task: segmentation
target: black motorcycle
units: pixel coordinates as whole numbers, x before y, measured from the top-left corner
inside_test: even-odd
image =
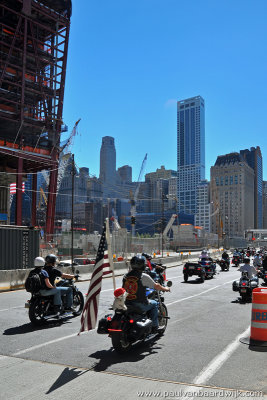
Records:
[[[240,257],[238,256],[233,256],[232,261],[233,266],[232,264],[232,266],[238,267],[241,261],[240,262]]]
[[[242,273],[241,277],[239,281],[237,280],[233,282],[233,291],[238,291],[241,297],[242,302],[248,302],[252,300],[252,290],[258,287],[258,279],[256,278],[249,279],[248,274],[247,272],[242,272]]]
[[[42,296],[39,292],[33,293],[31,299],[25,304],[25,308],[29,308],[29,318],[32,323],[37,326],[43,325],[46,321],[54,318],[58,318],[62,319],[71,316],[79,316],[83,310],[84,302],[84,298],[82,293],[78,289],[75,285],[72,279],[61,279],[55,286],[62,287],[71,287],[73,291],[73,303],[72,308],[76,311],[70,312],[64,312],[64,308],[66,307],[66,295],[62,295],[62,312],[59,317],[54,311],[53,300],[53,295],[49,296]],[[75,278],[78,279],[79,275],[76,275]]]
[[[200,259],[198,264],[205,268],[205,279],[212,279],[213,277],[216,273],[216,263],[209,259]]]
[[[111,339],[113,347],[118,353],[125,353],[129,351],[134,344],[140,341],[144,341],[158,335],[163,335],[167,327],[168,313],[166,305],[164,303],[164,297],[162,296],[162,292],[151,289],[147,289],[147,297],[158,301],[158,311],[159,331],[153,335],[152,330],[152,320],[148,317],[147,313],[143,313],[138,307],[133,305],[129,306],[127,304],[127,310],[123,310],[119,309],[115,311],[114,315],[110,314],[107,315],[99,321],[97,333],[102,334],[108,334]],[[168,287],[172,286],[172,282],[168,280],[167,285]]]
[[[216,263],[221,267],[221,271],[229,271],[229,259],[228,261],[224,259],[220,259],[222,260],[216,260]]]

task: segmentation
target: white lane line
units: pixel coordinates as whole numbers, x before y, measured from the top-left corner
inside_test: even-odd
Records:
[[[194,380],[193,383],[196,384],[205,384],[221,367],[229,358],[232,354],[238,347],[240,345],[239,341],[241,337],[246,337],[249,335],[250,329],[250,325],[247,329],[236,337],[233,342],[232,342],[218,355],[206,366]]]
[[[12,356],[18,356],[28,352],[33,351],[42,347],[59,342],[73,337],[78,336],[78,334],[76,333],[74,334],[73,334],[63,337],[53,340],[37,345],[33,346],[15,353],[12,354]],[[82,335],[88,332],[83,332],[79,335]],[[89,331],[90,332],[89,333],[95,330],[94,328],[93,330]]]
[[[218,285],[212,288],[206,290],[197,294],[184,298],[180,299],[170,303],[166,304],[166,306],[170,306],[170,305],[178,303],[192,298],[197,297],[203,294],[216,289],[217,288],[222,287],[222,286],[227,284],[233,282],[233,280],[226,282],[221,285]]]
[[[222,366],[230,357],[238,347],[241,343],[239,341],[241,337],[248,337],[250,330],[249,326],[245,331],[240,334],[220,353],[196,376],[192,383],[196,385],[205,385],[209,381],[211,377],[215,375],[216,373]],[[184,389],[183,400],[192,399],[192,391],[195,397],[201,391],[202,387],[188,386]]]
[[[26,308],[23,306],[15,306],[17,307],[12,307],[5,309],[0,309],[0,312],[7,311],[11,311],[9,310],[13,309]]]

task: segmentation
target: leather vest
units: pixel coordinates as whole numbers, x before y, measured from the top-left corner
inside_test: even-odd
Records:
[[[127,291],[128,295],[126,299],[126,303],[130,304],[132,302],[138,302],[146,304],[148,303],[148,300],[146,294],[146,288],[142,283],[141,279],[142,273],[142,271],[134,270],[133,270],[123,276],[123,288]]]

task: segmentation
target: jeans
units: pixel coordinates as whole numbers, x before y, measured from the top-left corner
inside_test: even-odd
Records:
[[[73,292],[71,287],[57,287],[55,288],[47,290],[45,289],[40,290],[40,294],[43,296],[49,296],[53,295],[54,296],[53,301],[54,306],[61,306],[62,303],[61,296],[66,294],[66,307],[68,308],[72,306],[73,302]]]
[[[149,302],[148,304],[137,302],[132,303],[137,306],[144,312],[150,312],[147,314],[150,314],[152,321],[153,327],[158,327],[158,308],[157,306],[158,304],[156,300],[148,300]]]

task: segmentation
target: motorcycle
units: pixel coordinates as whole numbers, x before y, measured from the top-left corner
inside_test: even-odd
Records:
[[[263,269],[263,268],[262,266],[259,270],[258,275],[258,277],[263,279],[265,285],[267,285],[267,270]]]
[[[199,262],[199,264],[205,268],[205,279],[208,279],[209,277],[211,280],[216,273],[216,262],[215,264],[212,260],[206,259],[200,259]]]
[[[219,266],[220,264],[221,270],[222,271],[229,271],[229,261],[225,260],[226,259],[222,259],[220,260],[216,260],[216,262]]]
[[[127,310],[123,309],[115,309],[114,315],[110,314],[107,315],[99,321],[97,332],[99,334],[108,334],[111,339],[113,347],[118,353],[125,353],[129,351],[135,343],[147,340],[158,335],[163,335],[167,327],[168,313],[166,305],[164,303],[164,298],[161,292],[154,289],[147,289],[147,294],[148,298],[156,300],[158,309],[158,319],[160,330],[154,334],[152,332],[152,321],[147,314],[142,312],[138,307],[133,305],[127,306]],[[168,281],[166,286],[171,287],[172,286],[172,282]]]
[[[237,280],[233,282],[233,288],[232,286],[233,291],[238,291],[241,297],[242,302],[251,301],[252,299],[252,292],[257,286],[258,288],[258,279],[256,278],[249,279],[248,274],[247,272],[242,272],[242,273],[241,277],[239,281]]]
[[[61,279],[55,286],[62,287],[71,287],[73,291],[73,304],[72,308],[76,311],[70,312],[64,312],[64,308],[66,307],[66,295],[62,295],[62,314],[58,317],[54,310],[53,301],[53,295],[49,296],[42,296],[39,292],[35,293],[32,293],[31,299],[25,303],[25,308],[29,308],[29,318],[33,325],[39,326],[43,325],[46,321],[55,318],[65,318],[71,316],[79,316],[82,312],[84,304],[84,299],[83,295],[74,284],[73,279]],[[78,274],[75,275],[76,281],[79,276]]]
[[[232,266],[238,267],[240,263],[240,257],[238,256],[233,256],[232,260],[232,264],[235,264]]]

